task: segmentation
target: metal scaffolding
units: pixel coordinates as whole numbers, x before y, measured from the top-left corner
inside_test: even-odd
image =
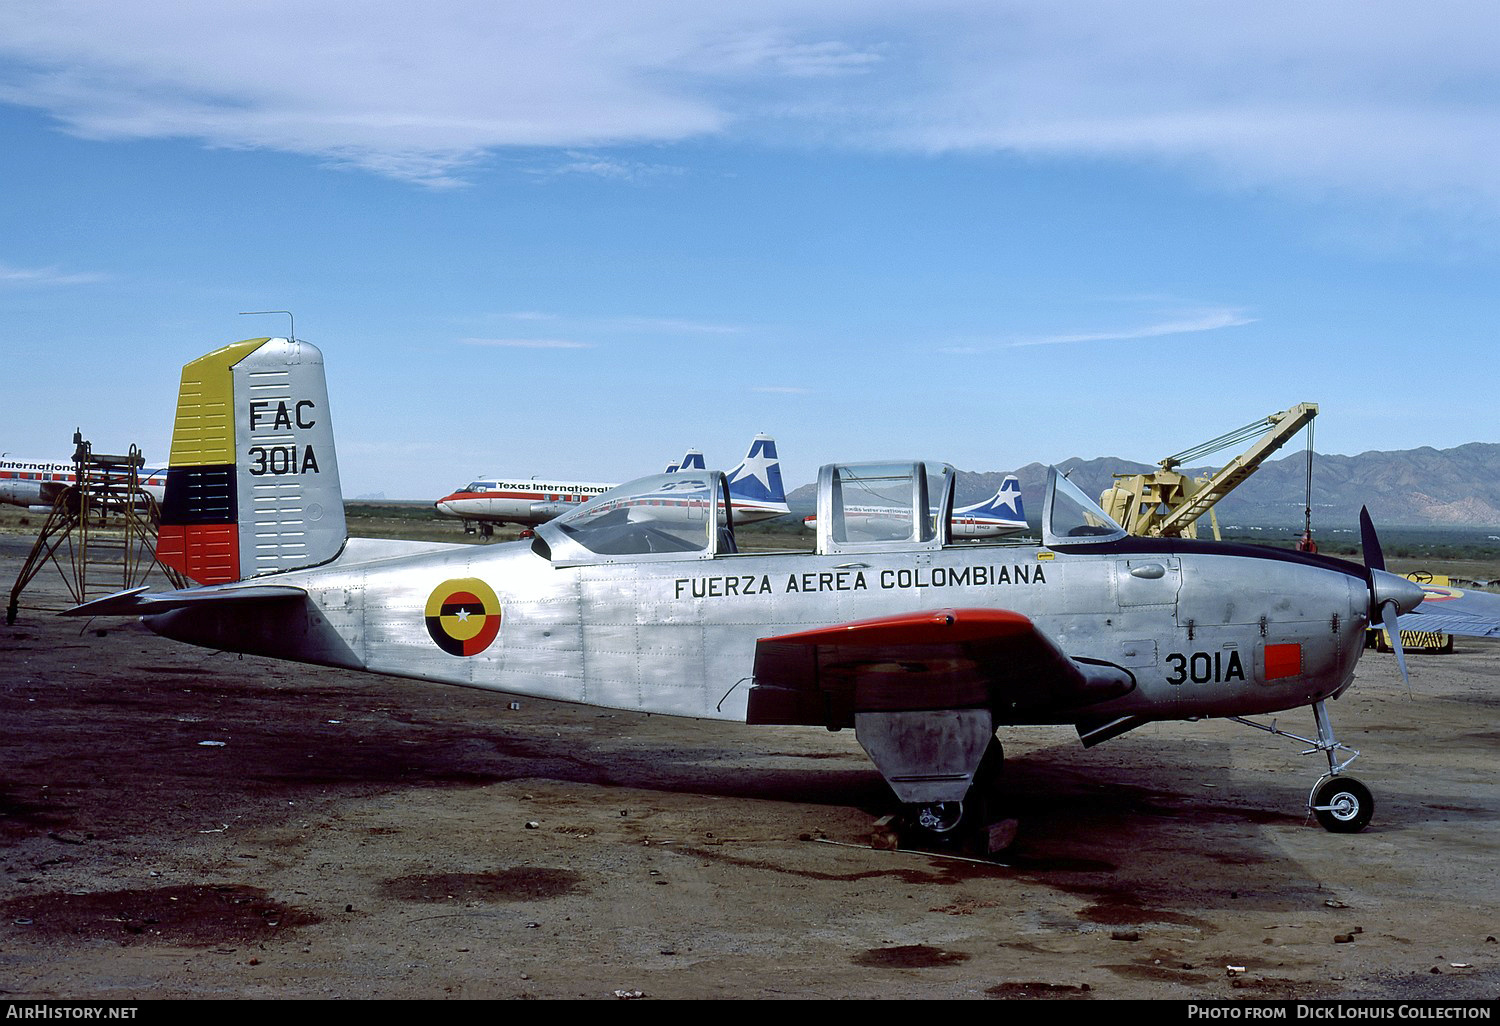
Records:
[[[91,444],[75,431],[74,479],[57,497],[11,591],[7,612],[7,624],[15,624],[21,592],[49,563],[55,566],[65,581],[76,605],[91,597],[142,586],[153,571],[159,571],[175,589],[187,583],[180,574],[160,563],[156,555],[157,525],[161,516],[156,500],[142,485],[140,474],[145,459],[134,444],[127,455],[94,454]]]

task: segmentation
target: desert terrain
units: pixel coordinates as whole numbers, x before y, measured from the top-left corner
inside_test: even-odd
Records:
[[[70,602],[57,574],[44,572],[26,592],[17,624],[0,629],[0,990],[7,1000],[241,998],[1396,998],[1493,999],[1500,990],[1500,802],[1494,777],[1500,743],[1500,643],[1460,640],[1453,655],[1413,656],[1409,691],[1389,655],[1366,653],[1354,689],[1329,707],[1340,739],[1363,753],[1350,771],[1375,791],[1375,821],[1360,835],[1328,834],[1305,816],[1306,794],[1325,766],[1303,746],[1225,721],[1155,724],[1086,751],[1065,727],[1006,730],[1005,810],[1018,824],[1014,844],[989,860],[871,846],[872,827],[895,803],[849,732],[739,726],[610,712],[200,650],[157,638],[134,621],[65,619],[54,614]],[[29,539],[0,535],[0,581],[14,582]],[[1280,726],[1308,735],[1312,714],[1293,710]]]

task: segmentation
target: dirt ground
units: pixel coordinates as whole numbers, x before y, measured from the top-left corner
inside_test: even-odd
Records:
[[[1149,726],[1086,752],[1064,727],[1005,731],[1008,808],[1019,824],[1015,845],[991,862],[870,847],[872,824],[894,804],[850,732],[734,726],[573,707],[194,649],[157,638],[135,622],[65,620],[51,612],[68,604],[59,576],[45,573],[25,595],[19,623],[0,632],[0,995],[7,999],[302,998],[1395,998],[1494,999],[1500,991],[1500,803],[1494,776],[1500,745],[1500,644],[1461,640],[1455,655],[1416,657],[1410,696],[1389,656],[1367,653],[1354,689],[1330,708],[1341,739],[1364,752],[1352,771],[1375,791],[1376,819],[1363,835],[1331,835],[1305,819],[1304,801],[1323,764],[1296,744],[1222,721]],[[0,583],[14,581],[27,540],[0,537]],[[1312,715],[1295,710],[1280,725],[1307,735]]]

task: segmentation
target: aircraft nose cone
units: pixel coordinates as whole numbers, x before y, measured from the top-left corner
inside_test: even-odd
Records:
[[[1392,603],[1401,614],[1412,612],[1423,601],[1424,593],[1421,587],[1408,579],[1382,570],[1371,570],[1372,611],[1375,611],[1374,619],[1380,619],[1378,611],[1387,603]]]

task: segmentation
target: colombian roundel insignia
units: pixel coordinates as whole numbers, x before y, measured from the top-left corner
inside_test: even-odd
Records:
[[[425,622],[431,638],[443,651],[456,656],[473,656],[485,650],[497,637],[501,622],[500,604],[495,594],[482,580],[474,578],[446,580],[432,592],[425,606]]]

